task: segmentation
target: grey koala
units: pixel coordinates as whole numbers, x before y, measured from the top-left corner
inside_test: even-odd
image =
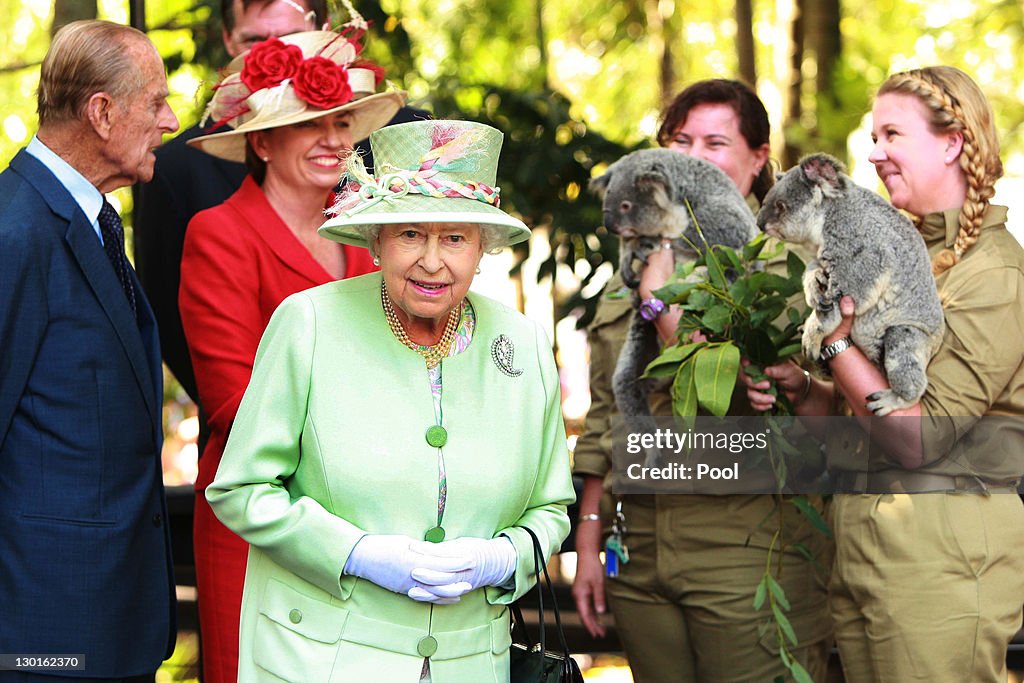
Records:
[[[944,330],[944,317],[925,244],[911,222],[878,194],[854,184],[839,161],[823,153],[807,156],[783,176],[766,197],[756,223],[769,234],[816,249],[816,259],[809,263],[803,278],[805,296],[811,311],[805,323],[802,342],[804,355],[816,361],[821,355],[822,340],[837,328],[841,320],[839,301],[845,294],[853,297],[856,306],[851,338],[858,348],[886,373],[891,389],[869,394],[867,408],[880,416],[915,404],[927,388],[926,366],[941,342]]]
[[[638,275],[632,266],[636,260],[645,265],[648,255],[670,241],[676,262],[693,258],[708,245],[724,245],[739,249],[757,234],[754,218],[735,185],[723,171],[709,162],[665,149],[650,149],[627,154],[610,166],[604,175],[591,180],[589,188],[603,198],[603,225],[621,239],[620,270],[625,284],[633,289],[633,316],[627,337],[618,359],[612,382],[618,411],[626,417],[645,416],[650,412],[648,401],[652,381],[638,379],[660,350],[655,327],[639,314]],[[687,201],[700,228],[700,234],[691,218]],[[649,465],[657,454],[648,453]]]

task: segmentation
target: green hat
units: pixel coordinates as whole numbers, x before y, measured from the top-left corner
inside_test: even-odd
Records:
[[[374,175],[370,175],[359,156],[349,156],[343,187],[335,203],[326,213],[331,217],[319,229],[320,234],[334,241],[366,247],[365,228],[373,225],[403,223],[473,223],[500,227],[506,238],[497,246],[516,244],[529,238],[530,232],[525,224],[499,208],[499,188],[494,187],[502,133],[487,125],[468,121],[424,120],[384,127],[370,134],[370,142],[374,157]]]

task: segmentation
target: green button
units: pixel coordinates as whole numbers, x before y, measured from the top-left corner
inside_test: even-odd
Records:
[[[289,614],[289,619],[293,624],[297,624],[301,622],[302,618],[302,614],[300,610],[296,609],[292,609]]]
[[[417,643],[417,650],[418,654],[424,657],[430,657],[435,654],[438,648],[437,640],[431,636],[425,636]]]
[[[426,439],[429,445],[436,448],[441,448],[447,443],[447,432],[445,428],[439,425],[432,425],[426,432]]]
[[[437,526],[430,529],[425,533],[424,540],[433,543],[441,543],[445,538],[445,531],[442,526]]]

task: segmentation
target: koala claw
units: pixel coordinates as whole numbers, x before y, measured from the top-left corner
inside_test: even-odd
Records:
[[[914,402],[908,401],[900,396],[890,389],[886,389],[871,394],[866,397],[867,402],[866,407],[873,412],[875,416],[882,417],[896,410],[910,407]]]
[[[821,348],[824,335],[816,328],[805,328],[802,338],[802,347],[803,353],[809,360],[816,361],[821,357]]]
[[[829,283],[829,275],[822,269],[817,269],[815,276],[815,283],[820,294],[824,294],[827,291]]]

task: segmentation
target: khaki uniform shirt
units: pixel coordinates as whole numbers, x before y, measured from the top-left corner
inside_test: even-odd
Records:
[[[1024,250],[1006,228],[1007,208],[990,205],[985,215],[979,238],[958,263],[935,278],[947,325],[942,343],[927,367],[928,386],[920,401],[924,465],[913,472],[964,478],[963,487],[973,488],[972,484],[1014,485],[1024,472],[1024,354]],[[881,448],[871,448],[867,457],[867,443],[850,430],[844,430],[843,444],[829,443],[829,467],[836,470],[875,471],[898,469]],[[926,216],[919,227],[931,256],[954,245],[958,230],[959,208]]]

